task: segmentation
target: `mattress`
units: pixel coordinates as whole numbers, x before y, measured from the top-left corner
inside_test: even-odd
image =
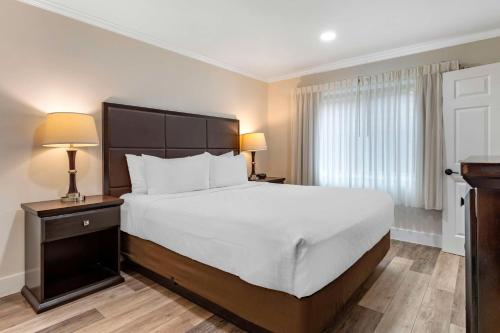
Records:
[[[389,195],[374,190],[274,184],[250,182],[243,185],[177,194],[157,195],[126,194],[122,196],[125,202],[122,206],[122,230],[132,235],[151,241],[177,253],[232,274],[251,284],[288,293],[299,298],[311,295],[337,278],[370,249],[389,231],[394,219],[394,205]]]

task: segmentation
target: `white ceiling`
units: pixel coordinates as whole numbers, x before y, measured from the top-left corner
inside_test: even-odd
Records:
[[[500,0],[273,0],[78,0],[21,0],[28,3],[92,24],[222,67],[262,80],[270,81],[400,56],[500,35]],[[337,40],[324,44],[319,39],[320,33],[329,28],[337,33]]]

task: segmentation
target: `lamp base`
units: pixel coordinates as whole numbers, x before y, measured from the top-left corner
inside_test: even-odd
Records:
[[[64,202],[81,202],[85,201],[85,196],[80,194],[81,193],[78,192],[74,193],[68,193],[66,196],[62,197],[61,196],[61,201]]]
[[[249,177],[248,178],[249,181],[253,181],[257,180],[256,172],[255,171],[255,164],[256,166],[255,157],[255,151],[251,151],[251,173]]]

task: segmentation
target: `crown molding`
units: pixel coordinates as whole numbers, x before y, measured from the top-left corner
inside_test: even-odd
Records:
[[[296,78],[307,75],[319,73],[371,63],[400,57],[420,53],[444,48],[468,43],[500,36],[500,29],[495,29],[486,31],[448,38],[435,40],[403,47],[368,54],[355,57],[347,58],[326,64],[313,67],[299,71],[279,76],[268,78],[267,82],[274,82],[289,79]]]
[[[435,40],[387,50],[344,59],[286,74],[267,78],[251,73],[239,68],[216,60],[198,53],[176,47],[160,39],[150,35],[103,19],[90,14],[73,9],[63,5],[54,3],[49,0],[17,0],[23,3],[35,6],[94,26],[150,44],[187,57],[245,76],[257,80],[269,83],[324,72],[366,64],[439,49],[496,37],[500,37],[500,29],[496,29],[454,37]]]
[[[181,55],[239,74],[260,81],[267,82],[267,79],[249,72],[243,70],[236,67],[216,60],[198,53],[179,48],[149,34],[126,27],[87,13],[56,3],[54,3],[49,0],[17,0],[20,2],[30,5],[58,14],[110,31],[156,46]]]

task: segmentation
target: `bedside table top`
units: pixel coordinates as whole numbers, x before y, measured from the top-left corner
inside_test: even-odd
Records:
[[[91,196],[86,196],[85,201],[81,202],[63,202],[60,200],[54,200],[37,202],[27,203],[22,203],[21,206],[25,211],[38,216],[39,217],[45,217],[66,214],[88,210],[99,208],[122,205],[124,201],[117,197],[101,195],[95,195]]]
[[[269,176],[263,179],[258,179],[253,181],[260,182],[266,182],[277,183],[281,183],[285,181],[287,179],[284,177],[269,177]]]

